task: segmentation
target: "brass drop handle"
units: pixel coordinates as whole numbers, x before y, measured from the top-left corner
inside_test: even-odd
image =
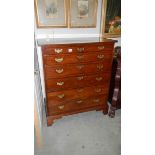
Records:
[[[65,59],[61,58],[55,58],[55,61],[59,63],[63,61]]]
[[[79,104],[83,102],[84,101],[80,100],[75,102]]]
[[[103,50],[104,48],[104,46],[98,46],[99,51],[100,50]]]
[[[103,65],[97,65],[97,69],[101,70],[103,67]]]
[[[99,59],[103,59],[104,57],[104,55],[98,55],[97,58]]]
[[[60,94],[56,96],[61,99],[64,98],[65,95],[64,94]]]
[[[100,77],[96,77],[97,82],[98,81],[100,81],[104,78]]]
[[[99,99],[94,99],[93,102],[97,102],[96,103],[100,101]]]
[[[63,51],[63,49],[54,49],[55,53],[62,53]]]
[[[77,80],[81,80],[85,78],[82,76],[81,77],[77,77]]]
[[[56,72],[60,74],[61,73],[65,70],[61,69],[56,69]]]
[[[64,105],[60,106],[57,107],[61,110],[64,109]]]
[[[100,91],[101,93],[101,88],[97,88],[99,89],[95,89],[95,92],[99,93]]]
[[[84,48],[77,48],[78,53],[79,52],[83,52],[84,50]]]
[[[60,86],[64,85],[64,82],[57,82],[57,85]]]
[[[79,69],[81,69],[85,66],[83,65],[78,65],[77,68]]]
[[[77,57],[79,60],[84,59],[84,55],[78,55]]]

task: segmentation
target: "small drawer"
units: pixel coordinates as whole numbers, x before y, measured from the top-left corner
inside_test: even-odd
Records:
[[[67,102],[70,100],[74,100],[79,98],[81,99],[85,99],[91,97],[95,95],[96,96],[104,94],[107,94],[108,90],[108,85],[107,87],[99,86],[94,86],[90,87],[84,87],[77,89],[71,89],[62,91],[54,92],[47,93],[47,98],[48,106],[55,104],[59,104]]]
[[[101,73],[110,71],[111,69],[112,62],[110,61],[106,62],[100,63],[91,63],[83,64],[85,63],[76,64],[68,65],[70,64],[62,65],[57,65],[52,67],[46,66],[44,68],[45,79],[52,78],[59,78],[71,76],[76,76],[80,74],[99,74]]]
[[[48,79],[45,81],[46,89],[47,92],[56,91],[72,88],[78,88],[90,86],[98,86],[98,85],[106,87],[108,85],[110,77],[110,72],[107,72],[107,73],[91,75],[80,75],[73,77],[60,78]]]
[[[84,99],[80,99],[80,98],[75,100],[69,101],[65,103],[58,105],[52,105],[49,107],[48,108],[48,115],[53,115],[62,114],[68,112],[72,112],[78,110],[87,108],[92,107],[99,105],[103,105],[103,107],[106,103],[106,96],[102,95],[103,96],[96,96],[86,99],[82,100]]]
[[[89,46],[87,46],[86,51],[89,52],[102,52],[109,51],[113,51],[113,45],[111,44],[105,44],[101,43],[103,44],[96,44]]]

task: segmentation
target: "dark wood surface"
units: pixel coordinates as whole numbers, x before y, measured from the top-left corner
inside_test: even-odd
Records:
[[[88,53],[70,54],[66,53],[68,54],[63,54],[59,53],[61,54],[49,55],[44,55],[44,61],[45,65],[49,66],[58,65],[74,63],[93,62],[91,61],[100,62],[105,62],[109,61],[110,58],[111,60],[111,53],[109,52],[92,52],[90,53],[88,55]]]
[[[113,42],[101,42],[99,43],[85,43],[69,44],[60,44],[46,45],[42,45],[42,49],[44,52],[44,54],[50,54],[71,53],[69,54],[74,53],[82,53],[93,52],[97,52],[102,51],[102,52],[113,49],[114,48],[113,44],[115,43]],[[62,51],[59,53],[57,53],[58,49]],[[68,50],[71,49],[73,50]],[[82,49],[84,50],[79,50]]]
[[[46,73],[45,79],[52,78],[59,78],[72,76],[80,74],[88,75],[93,74],[100,74],[104,72],[108,72],[111,68],[111,59],[110,61],[101,63],[102,62],[97,62],[85,63],[71,64],[61,65],[49,67],[45,66],[44,69],[45,75]]]
[[[121,47],[116,47],[115,50],[115,55],[116,55],[114,59],[113,60],[112,68],[111,79],[110,84],[109,95],[108,99],[111,104],[110,110],[109,111],[109,115],[110,117],[114,117],[115,115],[115,111],[116,109],[120,109],[121,107]]]
[[[101,74],[85,75],[80,74],[76,76],[70,77],[55,78],[51,78],[46,80],[46,91],[48,92],[62,90],[72,88],[79,88],[85,86],[91,86],[96,85],[94,86],[103,85],[105,87],[107,87],[107,83],[109,80],[110,76],[108,72],[107,73]]]
[[[58,105],[47,105],[49,106],[48,109],[48,114],[50,115],[59,114],[63,113],[62,114],[66,112],[71,112],[75,110],[85,109],[85,108],[89,107],[93,107],[99,105],[105,105],[106,101],[106,97],[103,95],[101,96],[94,96],[86,99],[82,99],[80,98],[75,100],[71,100],[60,104]]]
[[[47,104],[46,102],[47,112],[47,124],[51,125],[55,119],[61,118],[63,116],[91,110],[102,110],[104,114],[108,114],[108,107],[107,103],[109,88],[111,74],[112,58],[113,60],[114,41],[108,41],[106,42],[89,43],[65,44],[43,45],[42,48],[43,64],[44,70],[44,74],[46,93],[46,98]]]
[[[103,86],[93,86],[91,87],[85,87],[77,89],[68,89],[63,91],[59,91],[47,93],[47,98],[48,104],[49,106],[53,104],[57,104],[55,105],[62,103],[67,102],[71,100],[79,99],[83,99],[82,100],[93,96],[104,95],[104,94],[107,95],[107,92],[108,88],[106,88]]]

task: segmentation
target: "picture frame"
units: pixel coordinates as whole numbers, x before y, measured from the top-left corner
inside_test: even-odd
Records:
[[[102,28],[101,33],[104,38],[113,38],[120,37],[121,35],[121,0],[103,0],[103,7],[101,8],[104,8],[102,13],[101,30]]]
[[[59,28],[67,27],[68,23],[67,10],[68,12],[67,4],[67,0],[35,0],[35,7],[36,23],[38,28]]]
[[[70,0],[69,5],[69,11],[70,9],[69,16],[69,27],[72,28],[94,28],[96,27],[97,15],[98,0]]]

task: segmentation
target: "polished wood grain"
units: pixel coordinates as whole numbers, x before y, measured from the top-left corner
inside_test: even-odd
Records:
[[[101,86],[84,87],[83,88],[75,89],[68,89],[63,91],[59,91],[47,93],[47,97],[48,107],[50,107],[52,105],[57,104],[55,105],[67,102],[71,100],[80,99],[85,99],[93,96],[104,95],[104,94],[107,95],[108,88],[101,85]]]
[[[62,103],[58,105],[50,105],[50,107],[48,107],[48,114],[51,115],[59,114],[67,112],[71,112],[71,111],[83,109],[88,107],[92,107],[98,105],[104,105],[106,103],[106,99],[105,96],[101,95],[103,96],[95,96],[90,98],[84,99],[79,99],[73,100],[63,103]]]
[[[49,67],[45,67],[44,70],[46,77],[45,75],[45,79],[52,78],[57,78],[73,76],[80,74],[100,74],[104,72],[108,72],[111,68],[111,61],[109,61],[107,62],[100,63],[100,62],[93,63],[89,63],[85,64],[87,63],[71,64],[73,65],[68,64],[64,65],[60,65]]]
[[[69,44],[59,45],[60,44],[56,45],[46,45],[42,46],[42,50],[44,51],[44,54],[64,54],[68,53],[72,54],[73,53],[82,53],[93,52],[104,51],[102,52],[107,51],[112,51],[113,49],[113,43],[109,42],[105,43],[107,44],[101,43],[92,43],[76,44],[71,44],[67,45]]]
[[[65,54],[49,55],[44,55],[43,57],[45,65],[50,66],[64,64],[76,63],[87,62],[95,62],[93,61],[98,62],[96,61],[101,62],[108,62],[111,57],[112,57],[112,53],[108,52],[98,52],[100,53],[95,52],[97,53],[81,54],[83,53],[77,54]]]
[[[71,77],[59,78],[51,78],[46,80],[46,89],[47,93],[52,91],[56,91],[61,90],[72,88],[79,88],[89,86],[101,86],[108,87],[108,84],[107,86],[110,76],[109,72],[108,72],[103,74],[83,75],[79,75]]]

